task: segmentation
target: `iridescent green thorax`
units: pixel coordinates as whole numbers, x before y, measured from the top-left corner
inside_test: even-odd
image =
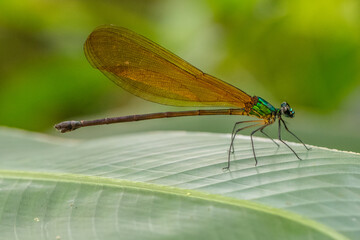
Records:
[[[249,115],[251,115],[255,116],[259,118],[266,118],[270,116],[275,112],[278,110],[265,100],[260,97],[257,97],[257,102],[258,103],[254,104],[249,113]]]

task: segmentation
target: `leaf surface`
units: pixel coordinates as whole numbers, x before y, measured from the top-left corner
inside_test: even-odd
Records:
[[[120,239],[197,239],[201,238],[214,239],[356,239],[360,232],[359,213],[360,155],[315,147],[308,153],[301,145],[289,143],[304,161],[299,161],[285,146],[277,148],[271,141],[256,137],[255,142],[259,165],[255,168],[249,138],[241,136],[237,139],[230,173],[222,170],[226,163],[229,135],[204,133],[174,132],[157,132],[127,135],[84,141],[57,138],[5,128],[0,129],[0,231],[5,239]]]

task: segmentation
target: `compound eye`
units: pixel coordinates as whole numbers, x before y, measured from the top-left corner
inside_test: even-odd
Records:
[[[283,114],[284,114],[284,116],[292,118],[292,116],[293,118],[295,113],[294,111],[287,102],[283,102],[281,105],[281,109]]]
[[[288,117],[293,118],[295,113],[295,112],[288,104],[288,110],[287,108],[286,114]]]

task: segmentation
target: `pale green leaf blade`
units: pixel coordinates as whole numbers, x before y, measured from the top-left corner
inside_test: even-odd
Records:
[[[0,133],[0,167],[3,180],[1,186],[15,186],[8,189],[9,193],[0,197],[0,213],[11,209],[6,205],[13,194],[21,192],[22,188],[18,189],[16,183],[25,184],[25,190],[30,191],[37,190],[39,195],[46,191],[55,193],[43,205],[48,209],[59,208],[60,200],[67,202],[69,208],[73,206],[71,200],[83,199],[84,203],[92,203],[91,208],[100,208],[100,212],[81,212],[80,218],[92,218],[94,222],[88,229],[83,227],[76,228],[78,236],[96,236],[100,231],[101,240],[107,233],[110,240],[118,234],[119,226],[101,231],[106,222],[123,221],[124,215],[108,215],[101,207],[105,205],[93,196],[110,196],[106,202],[110,202],[108,213],[123,204],[118,196],[121,192],[127,196],[129,209],[139,208],[152,209],[151,211],[128,211],[125,219],[132,219],[145,218],[156,225],[155,229],[149,230],[149,226],[140,229],[133,236],[140,237],[143,233],[149,238],[160,239],[158,225],[166,225],[169,221],[177,223],[177,228],[168,231],[180,238],[199,238],[200,234],[216,239],[220,236],[235,237],[244,236],[248,239],[263,239],[263,235],[278,237],[287,235],[289,239],[342,239],[335,230],[355,240],[360,230],[358,222],[359,196],[358,185],[359,155],[323,149],[314,147],[310,152],[306,152],[301,145],[290,144],[304,160],[299,162],[286,147],[278,149],[272,142],[256,138],[256,148],[260,164],[255,168],[248,137],[241,137],[237,140],[235,161],[232,162],[231,172],[223,172],[221,168],[225,165],[229,139],[227,135],[220,134],[169,132],[126,135],[111,138],[83,141],[65,140],[3,129]],[[49,217],[46,209],[47,222],[43,223],[47,226],[54,222],[64,237],[74,236],[73,227],[82,223],[70,222],[73,212],[69,211],[61,221],[68,222],[67,229],[59,223],[55,213]],[[294,214],[271,208],[270,214],[262,204],[254,211],[248,204],[254,204],[239,199],[253,200],[278,208],[282,208],[298,214]],[[13,212],[19,218],[24,216],[17,210],[25,202],[36,202],[36,194],[22,194],[18,196],[22,201]],[[57,192],[59,187],[76,191],[76,195],[69,197],[59,198],[67,195]],[[137,198],[129,194],[126,182],[136,185]],[[32,225],[27,229],[35,234],[45,235],[44,226],[35,231]],[[197,221],[183,220],[182,211],[192,216]],[[155,204],[146,197],[149,190],[152,194],[150,199],[159,199],[160,204]],[[25,210],[30,212],[35,219],[36,212],[29,206],[25,204]],[[214,194],[204,199],[198,191]],[[156,218],[158,214],[165,216],[162,223]],[[155,188],[164,188],[164,194],[156,192]],[[174,206],[170,199],[177,199],[178,205]],[[2,214],[1,221],[7,220],[9,216]],[[182,194],[172,194],[173,187]],[[145,184],[149,189],[140,187],[135,184]],[[79,189],[86,185],[86,191],[74,190]],[[19,173],[26,175],[24,179],[19,178]],[[134,225],[125,228],[130,231]],[[4,231],[12,234],[7,227]],[[105,179],[113,183],[107,185]],[[216,198],[226,199],[218,202]],[[12,221],[6,223],[13,227]]]

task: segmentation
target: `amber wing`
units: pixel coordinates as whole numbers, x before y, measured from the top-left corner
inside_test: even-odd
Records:
[[[97,68],[111,80],[118,85],[133,94],[144,99],[161,104],[177,106],[219,106],[243,108],[247,102],[251,102],[251,98],[248,94],[233,86],[201,71],[174,54],[155,43],[144,37],[127,29],[110,25],[105,25],[97,28],[91,33],[86,41],[84,48],[86,57],[93,67]]]

